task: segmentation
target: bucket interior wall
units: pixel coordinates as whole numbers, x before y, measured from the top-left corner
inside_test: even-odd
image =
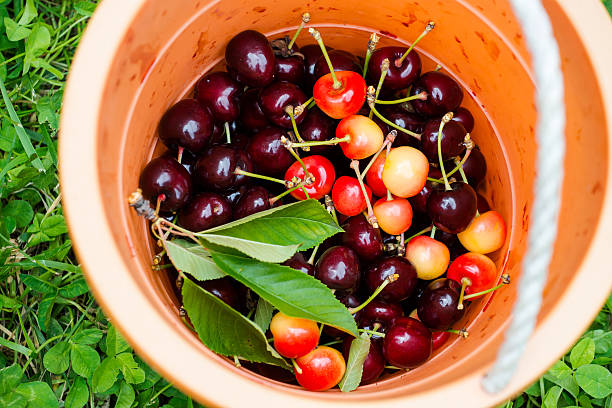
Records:
[[[249,27],[273,37],[295,30],[302,12],[309,11],[328,45],[363,55],[370,32],[375,31],[383,36],[379,47],[400,41],[407,44],[421,32],[429,20],[436,21],[436,28],[417,47],[424,60],[424,70],[432,69],[437,62],[465,88],[464,105],[473,112],[476,122],[473,137],[487,158],[488,172],[483,188],[484,194],[508,222],[509,232],[505,247],[493,255],[500,270],[508,274],[517,282],[525,249],[533,186],[535,155],[534,131],[536,115],[533,98],[534,88],[521,32],[506,1],[477,0],[360,2],[332,0],[314,0],[301,3],[273,0],[246,3],[237,0],[205,1],[180,0],[170,3],[159,0],[147,1],[127,34],[111,68],[99,122],[99,176],[105,183],[106,215],[112,222],[116,241],[123,244],[123,255],[134,277],[141,281],[149,299],[184,336],[194,337],[178,317],[171,282],[163,273],[151,271],[151,251],[146,224],[127,208],[126,198],[137,186],[139,173],[156,149],[156,126],[163,112],[190,90],[197,79],[222,59],[225,45],[232,36]],[[565,77],[567,116],[567,153],[560,229],[548,284],[545,293],[541,318],[551,310],[582,260],[601,210],[605,181],[593,176],[605,174],[607,163],[604,115],[600,105],[588,102],[599,97],[596,81],[585,51],[564,15],[553,1],[545,1],[556,27],[566,26],[556,31],[561,49]],[[515,296],[515,285],[510,285],[471,306],[463,322],[470,330],[470,338],[450,343],[425,365],[411,371],[359,389],[360,398],[373,398],[381,393],[407,393],[425,390],[455,379],[492,361],[508,321]],[[266,380],[245,370],[234,369],[257,380],[298,393],[303,391]],[[312,43],[310,36],[304,31],[297,43]],[[202,351],[223,364],[228,363],[201,346]],[[350,395],[336,396],[328,393],[325,398],[354,398]]]

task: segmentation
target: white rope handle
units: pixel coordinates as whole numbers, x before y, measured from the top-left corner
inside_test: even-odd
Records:
[[[485,390],[492,393],[502,390],[508,383],[512,377],[534,328],[542,301],[542,294],[555,242],[561,197],[561,189],[563,178],[563,164],[565,149],[565,122],[564,89],[558,45],[554,37],[550,20],[540,0],[511,0],[515,14],[522,27],[528,48],[531,54],[536,84],[536,100],[538,115],[536,138],[537,144],[536,166],[537,170],[534,186],[534,197],[528,241],[528,248],[522,263],[522,274],[517,290],[517,298],[513,311],[513,319],[505,334],[505,340],[499,350],[497,360],[481,382]]]

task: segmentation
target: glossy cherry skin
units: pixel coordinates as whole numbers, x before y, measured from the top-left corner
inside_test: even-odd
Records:
[[[273,51],[266,37],[262,34],[253,30],[246,30],[234,36],[227,45],[225,51],[225,59],[229,69],[233,72],[237,80],[241,83],[250,87],[264,87],[273,81],[275,70],[275,59]]]
[[[382,151],[376,159],[368,171],[366,175],[365,180],[366,184],[370,187],[372,191],[375,196],[382,197],[386,195],[386,187],[382,179],[382,174],[387,155],[386,151]]]
[[[341,120],[336,129],[336,138],[342,138],[346,136],[350,137],[349,141],[338,143],[347,158],[359,160],[369,157],[378,151],[381,147],[384,141],[384,136],[381,130],[374,121],[365,116],[359,115],[350,115]]]
[[[450,260],[452,261],[464,253],[468,252],[461,244],[458,239],[456,234],[448,233],[438,229],[435,234],[435,239],[443,243],[449,249],[450,255]]]
[[[247,147],[247,151],[257,172],[265,175],[274,176],[278,176],[284,173],[291,165],[295,161],[289,152],[281,143],[281,136],[285,135],[284,130],[274,127],[267,127],[255,134],[251,139]]]
[[[506,237],[506,223],[499,213],[495,211],[488,211],[475,217],[466,229],[457,235],[460,242],[468,251],[483,254],[487,254],[495,251],[499,249],[504,245]]]
[[[288,316],[281,312],[275,314],[270,323],[270,330],[274,339],[274,348],[283,356],[289,358],[297,358],[305,355],[314,350],[319,341],[320,331],[316,321]]]
[[[408,230],[411,226],[413,214],[411,206],[408,200],[400,198],[389,200],[385,198],[381,198],[374,204],[373,209],[374,214],[376,217],[380,228],[387,233],[393,235],[398,235]]]
[[[440,142],[441,146],[442,160],[445,161],[456,156],[462,155],[465,150],[464,139],[467,133],[461,124],[450,120],[443,128]],[[441,119],[430,119],[426,124],[421,139],[421,150],[431,162],[438,163],[438,134]]]
[[[172,149],[176,149],[182,147],[196,154],[207,147],[210,142],[212,135],[214,119],[209,109],[202,106],[196,99],[185,99],[178,102],[167,110],[161,118],[158,129],[160,138],[165,145]]]
[[[379,332],[384,333],[393,322],[404,315],[402,307],[396,303],[391,303],[375,299],[368,304],[361,310],[358,313],[358,321],[360,327],[373,327],[376,323],[380,324]]]
[[[242,89],[238,83],[232,79],[228,73],[224,72],[213,72],[206,75],[200,79],[196,85],[195,93],[198,101],[209,108],[217,121],[222,122],[230,122],[238,118],[240,113],[240,97]]]
[[[478,213],[482,214],[490,210],[491,208],[487,200],[484,196],[479,193],[477,193],[477,205]]]
[[[282,265],[290,267],[294,269],[305,273],[309,275],[314,276],[315,272],[314,266],[306,261],[303,254],[300,252],[296,252],[293,256],[282,264]]]
[[[425,155],[415,148],[408,146],[401,146],[391,150],[383,167],[382,179],[385,185],[393,195],[404,198],[411,197],[419,193],[424,187],[429,169],[429,163]]]
[[[299,85],[303,84],[305,75],[304,58],[297,55],[292,55],[294,56],[282,57],[277,56],[275,59],[275,74],[276,80],[283,81],[287,81]]]
[[[319,346],[308,354],[296,359],[296,363],[300,370],[295,372],[296,378],[300,385],[310,391],[323,391],[331,388],[338,384],[344,375],[346,368],[346,364],[342,355],[338,350],[325,346]]]
[[[341,214],[352,217],[359,214],[366,209],[367,204],[358,180],[355,177],[343,176],[337,179],[332,189],[332,199],[336,210]],[[372,193],[368,186],[364,186],[368,195],[368,199],[371,201]]]
[[[308,111],[307,115],[298,128],[300,135],[305,141],[323,141],[331,139],[334,135],[336,125],[335,121],[326,115],[318,108],[314,107]],[[323,154],[331,151],[335,147],[327,145],[323,145],[321,146],[312,146],[309,151],[304,153],[311,154]]]
[[[248,189],[240,198],[234,208],[233,215],[234,213],[234,219],[240,219],[264,210],[271,208],[269,192],[264,187],[258,186],[253,186]]]
[[[235,310],[240,310],[242,303],[240,299],[236,283],[233,279],[228,276],[218,279],[210,280],[199,282],[198,285],[220,299]]]
[[[330,248],[323,253],[316,263],[315,268],[315,277],[331,289],[340,289],[345,290],[355,288],[359,282],[360,276],[360,268],[358,256],[352,249],[344,246],[336,246]]]
[[[394,106],[392,105],[383,111],[384,117],[399,127],[421,134],[423,131],[426,121],[423,117],[415,113],[407,111],[399,106]],[[405,145],[419,148],[419,143],[418,139],[398,130],[395,146],[400,146]],[[383,128],[384,133],[388,133],[392,128],[383,123],[386,127],[386,132]],[[379,118],[375,117],[375,121]]]
[[[447,277],[461,284],[463,278],[470,279],[464,293],[468,295],[486,290],[494,286],[497,279],[497,270],[495,265],[492,260],[485,255],[469,252],[456,258],[449,267],[447,273]]]
[[[411,204],[414,211],[424,214],[427,212],[427,202],[431,193],[440,183],[438,183],[427,180],[424,186],[420,192],[414,196],[410,197],[409,200]],[[429,178],[440,179],[442,178],[442,173],[437,168],[430,166],[428,176]]]
[[[335,178],[335,171],[334,167],[330,161],[324,157],[319,155],[314,155],[303,158],[302,160],[307,170],[314,178],[314,182],[304,186],[310,198],[318,200],[323,197],[331,191]],[[305,181],[306,177],[303,167],[296,160],[287,170],[284,177],[285,180],[291,180],[295,177]],[[307,199],[303,189],[297,189],[290,193],[295,198],[299,200]]]
[[[383,353],[389,364],[402,368],[413,368],[419,366],[429,359],[432,351],[432,336],[430,330],[421,322],[415,319],[408,317],[403,317],[395,320],[394,324],[387,330],[383,345]]]
[[[363,261],[372,261],[383,254],[383,242],[379,229],[373,227],[366,219],[363,215],[357,215],[348,219],[342,226],[344,231],[341,236],[342,244],[349,247],[355,251]]]
[[[188,150],[183,150],[180,164],[187,170],[187,172],[191,175],[197,161],[197,157]],[[168,150],[161,156],[165,157],[170,158],[177,160],[178,156],[177,152],[172,150]]]
[[[463,107],[460,107],[455,110],[452,120],[461,123],[467,132],[470,133],[474,130],[474,120],[473,116],[469,110]]]
[[[160,210],[164,212],[173,212],[179,209],[185,205],[189,199],[192,191],[191,178],[189,174],[185,168],[173,158],[161,156],[150,161],[141,172],[139,180],[139,186],[143,192],[143,196],[152,203],[153,207],[155,207],[158,197],[163,194],[164,198],[161,202]]]
[[[390,63],[388,71],[383,83],[383,87],[390,90],[396,90],[405,89],[417,79],[421,72],[421,61],[417,52],[413,49],[403,60],[399,67],[395,64],[408,49],[404,47],[389,46],[376,49],[372,54],[369,62],[367,75],[369,83],[378,84],[382,69],[382,63],[384,59],[388,59]]]
[[[243,175],[238,175],[234,173],[237,167],[248,172],[252,171],[252,166],[251,161],[247,153],[243,151],[227,145],[220,145],[209,148],[198,160],[195,167],[193,175],[197,183],[204,188],[220,191],[227,190],[245,184],[249,179]]]
[[[450,337],[450,333],[445,331],[438,331],[436,332],[432,332],[432,348],[434,351],[440,348],[447,342]]]
[[[476,214],[477,206],[477,201],[476,194],[473,188],[466,183],[458,182],[451,183],[451,190],[446,191],[442,185],[431,193],[427,205],[427,212],[434,225],[441,230],[452,234],[456,234],[466,229]]]
[[[425,91],[429,97],[425,100],[413,100],[412,104],[416,111],[420,114],[428,116],[440,116],[457,109],[460,105],[463,98],[463,91],[457,82],[449,76],[443,73],[436,71],[431,71],[424,74],[414,82],[409,95],[415,95]]]
[[[315,68],[316,64],[321,56],[323,55],[319,45],[317,44],[309,44],[300,48],[300,53],[305,57],[304,61],[305,75],[305,85],[306,90],[312,91],[312,87],[318,78],[315,77]],[[334,49],[330,47],[326,47],[328,52]]]
[[[364,104],[366,96],[366,85],[365,81],[360,74],[350,71],[338,71],[336,74],[337,79],[342,85],[336,90],[331,73],[324,75],[317,80],[313,88],[313,94],[316,105],[325,113],[329,116],[335,119],[340,119],[354,114],[358,112]]]
[[[417,308],[418,317],[427,327],[433,330],[447,330],[456,322],[464,316],[465,309],[458,309],[459,300],[461,288],[461,284],[451,279],[442,278],[434,281],[427,286],[419,300]]]
[[[223,196],[216,193],[199,193],[192,197],[188,203],[183,208],[180,212],[178,220],[179,225],[191,231],[197,232],[209,229],[226,223],[232,221],[232,209],[230,204]]]
[[[410,240],[406,246],[405,256],[415,268],[419,279],[426,280],[431,280],[440,277],[446,270],[449,264],[450,258],[450,253],[448,247],[443,243],[425,235],[421,235]]]
[[[250,130],[255,131],[265,128],[269,123],[259,103],[259,90],[252,88],[242,94],[240,101],[240,123],[246,128]]]
[[[346,71],[351,71],[359,74],[360,76],[362,71],[358,60],[352,53],[342,50],[332,50],[327,52],[335,72]],[[329,67],[323,56],[321,55],[315,64],[314,73],[314,77],[318,79],[323,76],[330,73]]]
[[[303,91],[296,85],[292,83],[284,81],[276,81],[265,88],[261,91],[259,100],[262,109],[267,118],[274,124],[281,127],[288,128],[292,128],[291,117],[285,112],[286,106],[296,107],[306,102],[307,98]],[[307,115],[303,113],[295,117],[296,123],[300,124]]]
[[[363,370],[360,385],[364,385],[369,384],[378,379],[384,370],[385,366],[385,362],[380,342],[376,341],[370,341],[370,348],[363,364]],[[343,355],[346,361],[348,359],[351,345],[354,339],[351,337],[346,337],[343,342]]]
[[[416,269],[406,258],[395,256],[396,257],[385,258],[371,264],[365,273],[365,282],[371,294],[390,276],[395,274],[399,275],[396,281],[390,283],[382,290],[378,296],[382,299],[391,302],[399,302],[409,297],[413,292],[417,283],[417,276]]]
[[[462,166],[462,168],[468,180],[468,183],[476,188],[484,180],[486,173],[487,167],[485,158],[479,148],[474,148],[470,153],[469,157]]]

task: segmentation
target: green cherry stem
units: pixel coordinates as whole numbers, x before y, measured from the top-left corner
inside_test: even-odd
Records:
[[[469,334],[469,332],[464,328],[457,330],[456,329],[452,329],[444,330],[446,332],[453,334],[455,334],[463,338],[468,338]]]
[[[435,238],[435,234],[437,230],[437,227],[434,225],[432,225],[431,228],[430,238],[434,239]]]
[[[464,156],[461,160],[455,159],[456,166],[451,171],[447,173],[447,177],[450,178],[455,172],[460,171],[460,170],[469,157],[470,154],[473,149],[474,145],[471,141],[471,139],[470,138],[471,145],[466,145],[468,146],[466,150],[466,152]],[[427,177],[427,180],[430,181],[438,183],[444,183],[443,179],[438,179]],[[469,134],[466,135],[466,141],[469,137]]]
[[[359,332],[377,336],[385,338],[385,334],[384,333],[372,330],[364,329],[358,329]]]
[[[377,87],[375,91],[375,100],[378,99],[379,94],[386,76],[388,72],[390,64],[390,62],[388,58],[386,58],[382,61],[381,66],[381,75],[378,82]],[[370,110],[369,117],[371,120],[373,113],[372,109],[370,106]]]
[[[375,215],[374,214],[370,199],[369,198],[363,181],[363,177],[360,173],[359,168],[359,160],[351,160],[350,167],[355,171],[357,179],[359,183],[361,190],[366,202],[368,211],[368,215],[367,217],[368,221],[374,228],[378,228],[378,223]]]
[[[302,189],[305,195],[306,200],[307,199],[310,199],[309,195],[305,187],[303,186],[302,185]]]
[[[296,117],[300,115],[304,112],[304,110],[308,108],[313,101],[314,103],[314,97],[310,97],[307,101],[302,104],[295,107],[293,111],[293,112]]]
[[[377,111],[375,107],[375,101],[376,99],[375,94],[375,90],[373,86],[369,86],[367,92],[367,102],[371,112],[375,115],[382,121],[388,125],[419,140],[421,140],[421,134],[416,133],[409,130],[401,127],[390,121]]]
[[[363,70],[362,77],[365,78],[366,76],[370,58],[375,49],[380,38],[376,33],[372,33],[369,38],[368,45],[365,57]]]
[[[180,146],[178,148],[178,152],[177,159],[178,163],[182,163],[182,158],[184,150],[184,148]]]
[[[298,366],[296,361],[294,360],[296,359],[291,359],[292,363],[293,366],[295,370],[298,374],[302,374],[302,369]]]
[[[457,307],[458,311],[464,309],[464,304],[463,304],[465,296],[465,290],[467,287],[472,285],[472,281],[468,278],[467,277],[463,277],[460,282],[462,286],[461,288],[459,300]]]
[[[313,263],[319,248],[319,245],[316,245],[313,249],[313,250],[307,262],[312,265]]]
[[[407,244],[409,242],[414,238],[418,236],[422,235],[432,230],[433,226],[429,226],[411,236],[407,239],[406,240]]]
[[[442,172],[444,184],[447,191],[451,189],[446,172],[445,171],[442,155],[441,144],[442,132],[445,125],[453,118],[453,112],[449,112],[442,117],[438,132],[437,141],[438,158],[441,172]]]
[[[368,164],[362,173],[362,177],[365,177],[371,167],[375,161],[384,149],[388,150],[395,140],[397,136],[397,130],[391,130],[387,135],[380,149],[373,155]]]
[[[349,312],[353,315],[361,310],[377,297],[384,288],[391,283],[395,282],[399,278],[399,274],[392,274],[387,277],[372,294],[368,299],[358,306],[353,308],[349,308]]]
[[[306,12],[302,14],[302,20],[300,24],[288,45],[288,49],[291,50],[291,49],[299,35],[304,26],[310,21],[310,13]]]
[[[342,83],[337,79],[334,69],[319,31],[313,28],[309,28],[309,32],[313,37],[320,47],[333,79],[333,88],[338,89],[342,87]]]
[[[243,175],[249,177],[256,178],[269,181],[278,183],[287,186],[288,188],[293,187],[293,185],[289,186],[287,185],[287,181],[272,177],[258,174],[249,172],[246,171],[241,169],[240,167],[236,167],[234,174],[239,175]]]
[[[299,142],[304,142],[299,133],[295,119],[296,116],[299,116],[299,114],[296,114],[296,109],[293,108],[293,106],[289,105],[285,107],[285,111],[290,117],[294,133],[296,137]],[[310,149],[309,147],[306,147],[302,150],[307,151],[311,150]]]
[[[225,128],[226,138],[227,144],[230,144],[231,142],[231,136],[230,131],[229,122],[225,122],[224,126]]]
[[[407,56],[423,37],[424,37],[431,31],[435,28],[435,22],[431,21],[430,21],[425,28],[425,29],[417,38],[403,55],[398,59],[396,59],[394,63],[396,67],[400,68],[404,60]]]
[[[503,274],[502,277],[502,283],[499,284],[494,287],[484,290],[483,291],[470,294],[463,297],[463,300],[467,300],[481,296],[494,291],[508,284],[510,284],[510,276],[507,274]]]
[[[300,182],[274,197],[270,199],[269,200],[270,205],[273,205],[278,201],[287,195],[296,190],[301,188],[305,185],[305,181],[300,181]]]
[[[290,147],[302,148],[305,150],[306,147],[318,146],[329,145],[335,145],[344,142],[349,142],[351,139],[350,135],[347,135],[342,138],[338,138],[334,137],[334,138],[328,140],[318,141],[308,141],[295,143],[288,140],[285,144]],[[283,143],[282,137],[280,142]]]
[[[407,97],[395,100],[375,100],[375,103],[378,104],[387,105],[398,104],[409,101],[416,100],[427,100],[428,96],[427,92],[423,91],[413,96],[407,96]]]
[[[443,67],[439,64],[438,63],[434,69],[435,72],[436,70],[436,72],[441,70],[442,68]]]
[[[325,206],[327,211],[329,212],[336,223],[337,224],[338,224],[338,220],[334,204],[332,198],[328,195],[326,195],[324,199]]]

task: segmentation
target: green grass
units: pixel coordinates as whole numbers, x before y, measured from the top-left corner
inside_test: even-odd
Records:
[[[96,2],[59,0],[0,0],[0,89],[2,96],[0,117],[0,407],[143,407],[179,408],[197,406],[144,364],[131,350],[102,314],[88,290],[72,250],[63,216],[57,174],[57,130],[65,77],[82,32]],[[541,379],[515,400],[503,405],[509,407],[611,407],[612,375],[608,370],[612,361],[612,332],[610,328],[611,303],[610,299],[583,339]],[[611,10],[611,0],[604,0],[605,5]]]

